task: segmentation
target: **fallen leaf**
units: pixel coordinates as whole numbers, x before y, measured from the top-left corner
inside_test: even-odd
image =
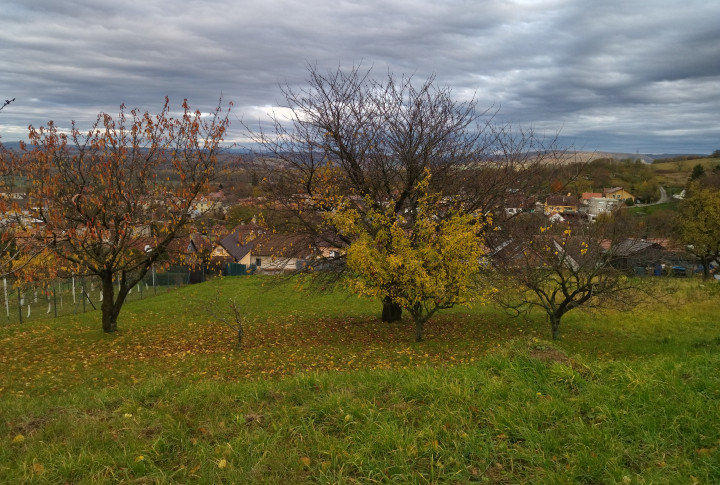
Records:
[[[306,457],[302,457],[299,459],[300,463],[304,465],[309,467],[311,463],[311,459],[309,457],[305,456]]]
[[[224,459],[219,460],[217,463],[218,468],[223,469],[227,467],[227,460],[223,458]]]

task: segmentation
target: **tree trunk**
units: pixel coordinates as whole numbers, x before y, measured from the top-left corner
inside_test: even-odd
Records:
[[[702,257],[701,262],[702,260],[703,270],[703,279],[706,280],[710,278],[710,272],[709,263],[711,259],[710,257]]]
[[[402,307],[398,304],[392,301],[391,297],[386,297],[383,299],[382,320],[384,322],[391,322],[400,321],[402,317]]]
[[[551,315],[550,314],[550,319],[552,331],[552,336],[553,340],[559,340],[560,338],[559,329],[561,316]]]
[[[416,325],[415,334],[415,341],[417,342],[421,342],[423,341],[424,329],[425,320],[416,317],[415,322],[415,327]]]
[[[114,292],[113,277],[112,273],[102,274],[103,295],[103,299],[101,307],[102,315],[102,327],[104,332],[109,333],[115,332],[117,329],[117,314],[114,307]]]
[[[132,285],[128,287],[124,280],[118,290],[117,297],[115,297],[115,289],[113,283],[113,273],[105,273],[101,275],[103,290],[103,299],[101,308],[102,314],[102,322],[103,332],[110,333],[117,331],[117,320],[125,299]]]
[[[242,346],[242,342],[244,331],[243,333],[243,328],[240,322],[238,322],[237,331],[237,347],[236,345],[237,350],[241,350]]]

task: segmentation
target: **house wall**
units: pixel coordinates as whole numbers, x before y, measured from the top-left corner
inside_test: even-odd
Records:
[[[619,199],[605,198],[591,198],[589,201],[588,214],[595,216],[605,213],[611,212],[617,208],[620,203]]]
[[[545,214],[550,214],[553,212],[563,213],[566,212],[573,213],[577,212],[577,207],[570,205],[563,206],[551,205],[546,205],[544,210]]]
[[[212,251],[210,255],[212,257],[210,258],[214,257],[223,258],[230,257],[230,254],[221,246],[217,245]]]
[[[609,194],[608,193],[606,198],[611,198],[617,200],[625,201],[626,199],[631,198],[634,200],[634,196],[630,193],[625,190],[626,189],[622,189],[620,190]]]
[[[250,253],[247,257],[248,263],[244,262],[246,258],[243,258],[242,264],[255,264],[258,259],[260,260],[260,264],[257,270],[274,272],[285,271],[292,271],[297,268],[298,258],[278,258],[266,255],[264,256]]]

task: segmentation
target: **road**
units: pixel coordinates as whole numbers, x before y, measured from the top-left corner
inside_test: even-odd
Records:
[[[658,201],[646,204],[636,204],[636,206],[648,206],[662,204],[668,202],[670,199],[664,187],[660,185],[658,185],[660,192],[660,197]]]

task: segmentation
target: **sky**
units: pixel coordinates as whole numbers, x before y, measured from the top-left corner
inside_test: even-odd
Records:
[[[193,108],[209,112],[220,99],[234,102],[232,126],[227,139],[244,143],[243,123],[255,125],[283,105],[280,84],[301,88],[307,80],[309,64],[328,71],[360,64],[377,76],[410,74],[420,81],[434,74],[439,85],[449,87],[460,102],[475,97],[479,107],[498,111],[497,118],[551,137],[559,133],[562,145],[576,150],[653,153],[709,153],[720,148],[720,2],[708,0],[361,0],[355,1],[191,0],[0,0],[0,101],[16,98],[0,112],[0,135],[5,142],[26,139],[28,125],[40,126],[52,120],[63,129],[74,119],[80,127],[88,127],[101,111],[116,115],[121,104],[158,113],[167,95],[178,108],[186,97]]]

